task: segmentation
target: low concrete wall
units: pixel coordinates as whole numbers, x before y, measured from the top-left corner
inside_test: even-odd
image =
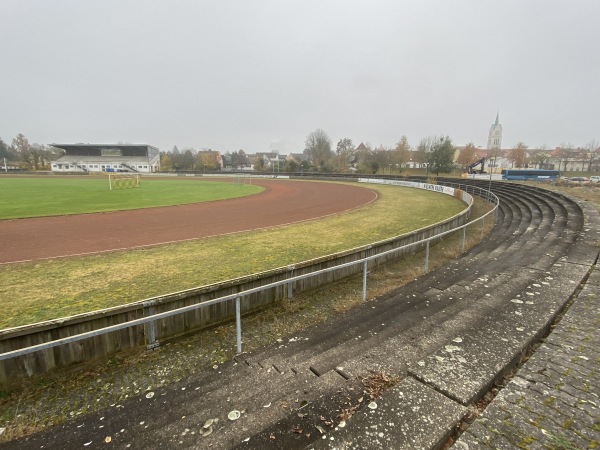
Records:
[[[0,331],[0,353],[7,352],[67,337],[190,305],[197,304],[221,297],[323,269],[354,261],[428,238],[466,223],[472,207],[472,197],[464,191],[453,189],[444,193],[461,199],[468,205],[466,209],[455,216],[441,222],[416,231],[362,247],[300,263],[292,267],[285,267],[236,279],[145,300],[121,306],[69,317]],[[162,340],[235,319],[235,299],[155,321],[149,324],[136,326],[30,354],[0,361],[0,383],[6,383],[15,379],[39,375],[58,368],[63,368],[138,347],[151,346]],[[298,294],[357,274],[362,271],[362,263],[294,282],[242,297],[241,302],[242,314],[270,305],[292,294]],[[418,249],[414,247],[377,259],[377,264],[396,258],[405,252],[413,252]]]

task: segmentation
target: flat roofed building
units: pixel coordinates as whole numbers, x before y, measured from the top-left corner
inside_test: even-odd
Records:
[[[51,146],[64,150],[65,154],[51,163],[51,172],[130,172],[145,173],[156,172],[160,170],[160,152],[158,148],[144,144],[51,144]]]

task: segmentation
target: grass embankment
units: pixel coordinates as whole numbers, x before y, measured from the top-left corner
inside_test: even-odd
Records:
[[[137,209],[153,207],[179,205],[241,197],[258,193],[265,189],[259,186],[196,180],[142,177],[141,188],[109,190],[108,177],[77,177],[65,178],[51,177],[47,178],[29,177],[1,177],[0,182],[0,219],[24,218]]]
[[[3,310],[0,320],[0,328],[12,327],[119,305],[155,296],[234,278],[296,263],[324,255],[349,249],[405,233],[454,215],[464,208],[464,204],[457,199],[422,190],[384,186],[368,186],[378,192],[379,200],[361,209],[315,221],[152,248],[82,257],[0,266],[0,300]]]

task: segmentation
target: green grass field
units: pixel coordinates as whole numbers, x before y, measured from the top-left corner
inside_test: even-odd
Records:
[[[116,190],[109,190],[108,177],[76,177],[66,178],[50,177],[46,178],[26,177],[0,177],[0,219],[7,219],[126,210],[153,207],[178,205],[240,197],[255,194],[264,190],[259,186],[223,182],[205,181],[194,179],[178,179],[143,177],[140,188]]]
[[[12,327],[119,305],[151,297],[209,284],[300,262],[324,255],[357,247],[412,231],[456,214],[466,206],[462,202],[451,197],[415,189],[375,185],[364,187],[378,191],[379,200],[360,209],[322,219],[291,225],[150,248],[96,255],[0,266],[0,304],[4,313],[0,316],[0,328]]]

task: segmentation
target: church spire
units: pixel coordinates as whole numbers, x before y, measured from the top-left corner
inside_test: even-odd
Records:
[[[502,126],[499,122],[499,109],[496,118],[495,123],[491,125],[490,130],[488,136],[488,140],[487,149],[501,149],[502,131]]]

